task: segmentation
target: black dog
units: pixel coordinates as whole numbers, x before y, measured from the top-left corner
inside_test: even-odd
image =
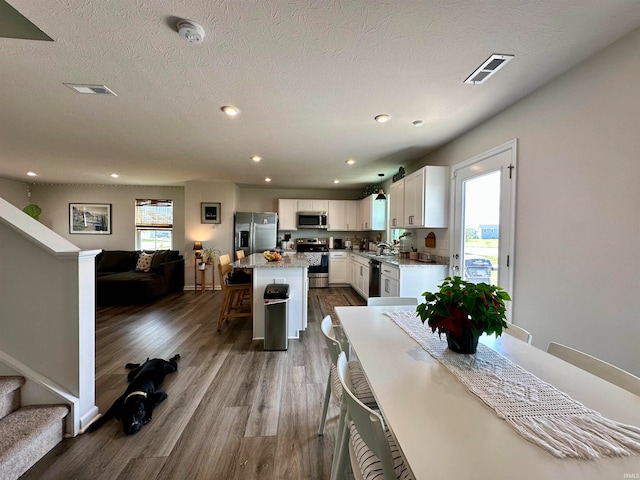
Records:
[[[167,374],[177,371],[177,361],[181,358],[178,353],[168,361],[161,359],[149,359],[141,365],[130,363],[125,366],[131,370],[128,375],[129,384],[124,394],[116,400],[103,416],[89,426],[89,432],[96,430],[112,417],[123,422],[125,434],[130,435],[139,432],[143,425],[151,421],[153,409],[167,398],[167,394],[159,388]]]

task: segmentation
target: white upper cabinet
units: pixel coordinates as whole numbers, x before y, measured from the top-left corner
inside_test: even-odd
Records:
[[[386,230],[387,215],[386,217],[387,200],[375,200],[377,194],[373,194],[360,200],[360,230],[364,231],[377,230]]]
[[[358,210],[359,202],[356,200],[346,200],[345,203],[345,231],[358,231]]]
[[[346,230],[346,200],[328,200],[328,231],[342,231]]]
[[[448,227],[448,167],[434,166],[426,166],[404,178],[404,228],[420,228],[425,227],[436,228]]]
[[[278,199],[278,217],[279,223],[278,230],[297,230],[297,219],[296,215],[298,206],[298,200],[294,199]]]
[[[392,184],[390,188],[389,199],[390,204],[389,227],[392,228],[400,228],[404,226],[404,203],[405,199],[404,188],[404,177],[398,181]]]
[[[297,211],[302,212],[328,212],[329,205],[329,201],[327,200],[306,199],[304,200],[299,199],[297,202]]]

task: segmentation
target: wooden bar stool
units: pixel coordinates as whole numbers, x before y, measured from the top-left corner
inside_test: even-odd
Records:
[[[245,255],[244,250],[239,250],[235,252],[236,258],[236,260],[240,260],[245,258]],[[249,296],[247,294],[243,294],[240,299],[240,301],[250,300]],[[252,276],[253,271],[251,270],[253,269],[244,269],[242,270],[250,276]]]
[[[248,317],[253,317],[253,289],[252,283],[234,284],[229,284],[228,280],[233,270],[230,264],[228,255],[221,255],[219,261],[219,273],[221,288],[224,294],[217,327],[220,332],[223,321],[228,322],[229,318]],[[242,298],[246,295],[249,301],[248,305],[242,302]]]

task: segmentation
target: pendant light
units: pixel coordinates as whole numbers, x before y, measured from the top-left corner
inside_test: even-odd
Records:
[[[375,200],[386,200],[386,197],[382,188],[380,188],[376,197]],[[384,175],[383,173],[379,173],[378,175],[382,181],[382,177],[384,177]]]

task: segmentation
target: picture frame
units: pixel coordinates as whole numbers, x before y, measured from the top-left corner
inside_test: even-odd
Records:
[[[201,223],[206,224],[221,224],[221,203],[217,202],[201,202]]]
[[[112,233],[111,226],[111,204],[95,203],[69,203],[69,234],[76,234],[108,235]]]

